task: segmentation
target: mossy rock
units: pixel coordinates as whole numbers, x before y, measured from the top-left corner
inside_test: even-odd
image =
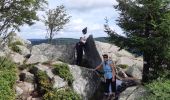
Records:
[[[16,45],[14,46],[19,45],[24,45],[21,41],[17,41],[15,42],[9,43],[8,46],[10,47]]]
[[[123,69],[129,68],[128,67],[128,65],[126,64],[119,64],[121,65],[116,65],[119,67]]]
[[[21,54],[21,49],[16,45],[23,45],[23,43],[19,41],[15,41],[17,42],[9,43],[8,47],[9,46],[10,47],[12,51],[16,52]]]
[[[53,89],[53,85],[51,80],[46,73],[47,72],[41,71],[37,71],[37,72],[35,75],[36,80],[35,78],[37,84],[37,88],[40,95],[43,95],[48,91]]]
[[[72,75],[69,69],[68,65],[63,63],[64,64],[57,64],[53,65],[54,67],[53,71],[52,71],[54,74],[59,76],[68,82],[69,85],[71,86],[74,80]]]

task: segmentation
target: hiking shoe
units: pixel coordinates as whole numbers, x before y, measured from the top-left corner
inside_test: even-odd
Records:
[[[109,93],[104,93],[105,96],[109,96]]]
[[[111,96],[115,96],[115,93],[112,92],[108,94]]]

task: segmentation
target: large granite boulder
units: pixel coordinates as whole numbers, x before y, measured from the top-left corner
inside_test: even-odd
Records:
[[[95,43],[93,39],[92,35],[90,35],[87,40],[87,41],[85,45],[85,56],[87,60],[90,65],[89,67],[94,68],[100,64],[102,60],[98,51]]]
[[[21,45],[17,45],[21,51],[21,54],[25,56],[30,55],[30,50],[26,47]]]
[[[120,94],[119,99],[120,100],[139,100],[139,99],[147,94],[147,92],[145,88],[141,86],[132,86],[134,87],[130,87],[128,88]]]
[[[31,57],[27,60],[26,64],[32,64],[41,62],[45,62],[49,60],[48,59],[46,56],[42,55],[31,55]]]
[[[16,53],[11,53],[10,56],[11,60],[16,63],[22,65],[25,59],[23,55]]]
[[[142,71],[136,66],[132,66],[128,68],[126,72],[126,74],[127,74],[133,77],[138,79],[142,79]]]
[[[137,58],[133,57],[129,57],[123,56],[125,57],[118,57],[117,63],[115,64],[119,65],[123,65],[134,66],[135,65],[136,66],[140,66],[142,69],[143,63],[143,59],[142,61],[141,57]]]
[[[76,92],[82,96],[83,98],[83,100],[87,100],[91,97],[93,96],[97,89],[100,83],[100,81],[97,77],[97,76],[92,70],[82,67],[75,65],[68,65],[70,71],[73,76],[74,80],[72,84],[72,86],[75,92]],[[54,88],[63,88],[68,86],[68,84],[65,80],[58,76],[53,74],[52,69],[53,71],[53,67],[45,66],[47,65],[37,64],[39,65],[35,65],[35,66],[38,70],[45,71],[47,74],[49,78],[53,79],[54,82],[53,87]]]
[[[70,71],[72,74],[74,78],[73,87],[74,90],[83,97],[83,100],[89,100],[89,98],[91,98],[94,94],[99,86],[100,82],[99,78],[97,78],[97,76],[92,70],[82,67],[81,67],[74,65],[69,65]]]
[[[34,66],[39,70],[46,72],[49,78],[52,79],[53,79],[53,88],[62,88],[67,86],[68,85],[66,81],[65,82],[63,78],[62,80],[62,78],[58,76],[53,74],[52,70],[53,69],[49,67],[41,64],[36,65]]]
[[[53,61],[60,60],[64,62],[71,63],[73,62],[74,58],[74,45],[52,45],[43,43],[43,44],[33,46],[31,52],[31,57],[28,59],[27,64],[35,63],[38,62]]]

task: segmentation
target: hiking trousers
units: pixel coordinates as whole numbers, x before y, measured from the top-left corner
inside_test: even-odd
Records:
[[[82,63],[83,53],[82,52],[78,52],[77,54],[76,65],[80,65],[78,66],[82,65]]]
[[[112,78],[110,79],[106,79],[105,86],[105,93],[110,93],[109,88],[110,84],[111,86],[112,93],[113,91],[115,94],[116,90],[116,77],[114,82],[113,83]]]

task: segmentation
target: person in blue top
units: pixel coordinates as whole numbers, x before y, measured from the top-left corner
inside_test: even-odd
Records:
[[[109,87],[111,84],[112,92],[114,92],[115,94],[116,90],[116,73],[114,65],[112,61],[108,59],[108,55],[106,54],[104,54],[103,57],[104,61],[94,69],[95,71],[102,68],[104,72],[105,82],[105,95],[110,95]]]

